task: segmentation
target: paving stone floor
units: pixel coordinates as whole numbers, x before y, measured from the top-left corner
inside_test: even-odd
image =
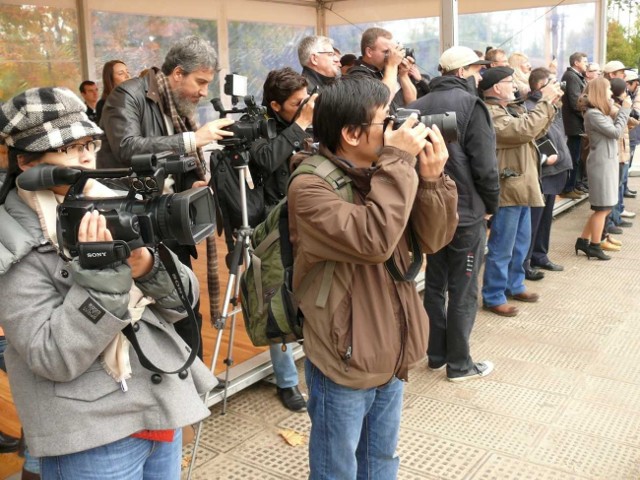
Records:
[[[605,262],[574,255],[573,246],[589,213],[588,201],[555,218],[552,236],[552,260],[565,266],[564,272],[547,272],[543,281],[527,283],[530,290],[542,294],[539,304],[519,304],[521,313],[515,318],[504,318],[479,310],[472,338],[472,354],[476,360],[491,359],[497,367],[490,377],[461,384],[447,382],[443,372],[429,372],[423,363],[412,370],[406,387],[399,450],[401,458],[400,479],[487,480],[640,479],[640,199],[628,200],[627,209],[639,212],[639,219],[619,237],[624,244],[621,252],[612,253],[613,260]],[[260,383],[230,397],[227,414],[221,417],[218,405],[206,422],[193,479],[305,479],[308,475],[307,446],[291,447],[277,433],[288,428],[308,435],[310,423],[306,414],[291,413],[281,407],[272,384]],[[640,178],[632,178],[632,188],[640,187]]]

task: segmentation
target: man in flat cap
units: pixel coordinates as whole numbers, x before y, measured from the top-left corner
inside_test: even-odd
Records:
[[[454,46],[445,51],[440,58],[439,66],[442,76],[431,79],[431,92],[408,107],[420,110],[421,114],[440,114],[450,111],[456,112],[458,142],[446,144],[449,156],[444,170],[456,184],[459,193],[458,208],[459,223],[452,241],[442,249],[427,256],[424,303],[429,319],[428,367],[434,371],[445,367],[449,381],[462,381],[486,376],[493,370],[493,364],[489,361],[474,362],[470,354],[469,339],[476,317],[479,272],[483,262],[486,234],[485,216],[494,214],[498,207],[499,187],[495,137],[490,112],[477,95],[477,83],[481,80],[480,70],[491,62],[480,59],[472,49],[462,46]]]
[[[530,206],[544,206],[539,180],[540,166],[534,140],[544,134],[549,127],[557,111],[556,105],[561,98],[562,90],[557,82],[552,82],[541,89],[542,97],[533,110],[528,112],[522,106],[513,104],[515,89],[513,81],[513,69],[506,67],[496,67],[485,71],[479,86],[493,120],[496,137],[498,167],[500,178],[500,191],[499,208],[492,220],[482,290],[483,308],[501,316],[514,316],[518,314],[518,308],[507,303],[507,298],[525,302],[537,302],[539,295],[527,291],[524,283],[525,273],[523,263],[527,255],[531,239]]]

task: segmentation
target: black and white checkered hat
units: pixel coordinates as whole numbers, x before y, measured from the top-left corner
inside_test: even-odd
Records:
[[[71,90],[64,88],[34,88],[25,91],[9,100],[0,107],[0,135],[8,146],[27,152],[45,152],[71,143],[76,140],[90,136],[97,136],[103,133],[101,129],[86,116],[86,106]]]

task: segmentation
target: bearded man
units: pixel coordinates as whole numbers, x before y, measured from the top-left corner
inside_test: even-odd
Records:
[[[102,113],[101,122],[106,138],[97,156],[97,168],[130,167],[133,155],[171,151],[175,153],[197,157],[198,168],[184,174],[173,175],[175,182],[173,189],[178,192],[194,187],[207,185],[208,175],[202,147],[232,134],[221,129],[234,122],[230,119],[217,119],[198,128],[195,117],[198,103],[208,92],[208,88],[218,67],[217,55],[213,47],[206,41],[196,36],[190,36],[176,42],[167,54],[161,69],[154,67],[142,78],[131,78],[114,89],[107,99]],[[210,292],[212,301],[212,315],[216,315],[219,310],[217,271],[217,261],[215,257],[215,242],[208,240],[209,265],[214,273],[213,286]],[[181,245],[169,246],[186,266],[191,266],[190,256],[195,256],[195,248]],[[176,330],[188,344],[192,337],[191,326],[186,318],[175,324]],[[201,317],[196,307],[196,314],[201,324]],[[202,341],[198,352],[202,358]]]

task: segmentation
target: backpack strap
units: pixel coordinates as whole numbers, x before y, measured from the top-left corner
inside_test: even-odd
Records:
[[[313,174],[321,178],[332,186],[337,195],[349,203],[353,203],[353,190],[351,185],[352,181],[340,168],[328,159],[320,155],[313,155],[303,160],[303,161],[290,176],[289,183],[298,175],[303,174]],[[324,308],[327,303],[336,265],[336,261],[324,261],[326,262],[316,264],[302,281],[297,290],[296,296],[302,298],[309,288],[313,280],[323,269],[322,280],[315,303],[317,307]]]

